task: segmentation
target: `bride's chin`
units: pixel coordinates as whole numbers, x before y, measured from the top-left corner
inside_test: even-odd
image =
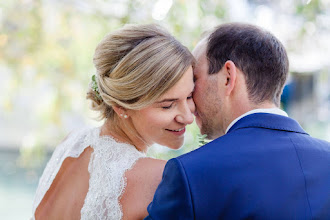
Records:
[[[173,143],[165,145],[166,146],[171,149],[176,150],[180,149],[183,145],[183,140],[176,143]]]

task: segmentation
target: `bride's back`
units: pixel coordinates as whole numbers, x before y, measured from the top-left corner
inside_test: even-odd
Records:
[[[88,170],[88,166],[91,154],[94,150],[88,146],[84,151],[78,158],[74,158],[70,157],[65,159],[59,171],[49,189],[43,198],[35,213],[35,219],[80,219],[80,211],[84,203],[85,197],[88,191],[89,174]]]

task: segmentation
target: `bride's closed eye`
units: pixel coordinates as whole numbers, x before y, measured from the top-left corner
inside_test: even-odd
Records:
[[[166,106],[162,106],[163,109],[170,109],[173,105],[173,101],[170,105]]]
[[[171,109],[173,105],[174,102],[173,101],[170,105],[162,106],[163,109]],[[192,93],[187,97],[187,100],[191,100],[193,98]]]

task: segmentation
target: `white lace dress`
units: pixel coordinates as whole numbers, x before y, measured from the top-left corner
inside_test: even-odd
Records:
[[[36,193],[33,206],[33,220],[35,211],[53,182],[64,160],[69,157],[77,158],[87,147],[91,146],[94,150],[89,163],[88,170],[90,174],[89,187],[81,212],[81,219],[110,219],[117,220],[122,219],[122,212],[119,200],[126,186],[126,180],[124,175],[125,171],[129,170],[139,158],[145,157],[145,155],[137,150],[134,146],[127,144],[117,142],[112,138],[108,136],[100,136],[100,128],[87,128],[71,134],[64,142],[57,146],[40,179]]]

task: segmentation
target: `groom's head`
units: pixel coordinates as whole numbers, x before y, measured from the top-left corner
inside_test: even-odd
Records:
[[[197,62],[194,72],[196,82],[194,95],[194,99],[197,108],[196,115],[196,120],[203,134],[207,134],[209,138],[214,139],[224,134],[228,125],[237,117],[252,109],[261,108],[278,107],[280,103],[280,98],[288,73],[288,59],[285,49],[279,40],[270,33],[258,27],[252,25],[239,23],[230,23],[219,26],[209,35],[201,41],[196,47],[193,52]]]

